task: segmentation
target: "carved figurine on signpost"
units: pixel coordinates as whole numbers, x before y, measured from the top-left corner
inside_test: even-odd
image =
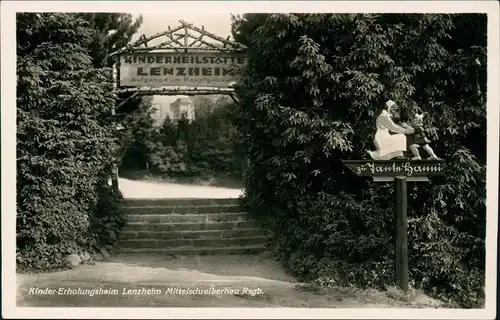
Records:
[[[380,115],[376,118],[376,126],[377,130],[374,139],[374,144],[376,148],[376,151],[367,151],[373,160],[389,160],[395,158],[404,158],[404,153],[407,149],[407,135],[414,133],[414,129],[408,126],[404,127],[396,124],[393,120],[393,111],[395,111],[397,107],[396,103],[389,99],[382,108]]]
[[[433,149],[429,145],[431,141],[427,137],[425,134],[425,131],[423,127],[423,120],[425,113],[420,114],[416,114],[413,121],[413,125],[414,133],[408,137],[409,142],[408,144],[413,156],[410,160],[422,160],[418,149],[421,148],[425,150],[429,156],[428,159],[431,160],[440,160],[440,158],[435,154]]]
[[[416,114],[413,123],[413,127],[404,123],[399,125],[394,122],[393,116],[398,106],[393,100],[387,100],[375,122],[377,130],[374,139],[375,151],[367,151],[372,160],[342,160],[345,165],[358,176],[372,177],[375,182],[388,182],[395,181],[395,224],[396,228],[395,261],[396,284],[404,291],[408,291],[408,263],[407,240],[407,181],[429,181],[429,176],[444,176],[445,165],[444,161],[437,157],[429,145],[430,141],[425,136],[423,126],[423,114]],[[418,151],[421,146],[429,155],[428,159],[422,160]],[[414,156],[409,160],[405,156],[408,147]]]

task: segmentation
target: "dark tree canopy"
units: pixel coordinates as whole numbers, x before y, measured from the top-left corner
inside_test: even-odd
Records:
[[[252,43],[253,37],[253,33],[259,26],[263,25],[269,14],[263,13],[247,13],[243,15],[231,15],[231,28],[233,37],[235,41],[243,44],[249,47]]]
[[[411,118],[417,107],[427,113],[426,125],[434,150],[448,162],[448,175],[443,183],[419,184],[411,187],[410,204],[410,274],[415,284],[440,297],[451,297],[465,305],[477,305],[483,296],[485,207],[486,75],[486,16],[478,14],[247,14],[233,18],[233,37],[248,46],[248,67],[237,89],[241,102],[239,106],[240,127],[250,164],[246,177],[246,199],[249,211],[262,215],[273,232],[283,261],[296,275],[307,277],[332,276],[362,285],[385,285],[393,281],[392,188],[354,177],[339,160],[367,158],[366,150],[373,149],[374,122],[380,106],[388,98],[402,106],[401,118]]]
[[[134,20],[131,14],[117,13],[83,13],[79,15],[90,23],[90,27],[96,31],[94,35],[93,40],[90,46],[91,51],[90,54],[93,60],[94,67],[110,67],[116,62],[112,59],[107,59],[108,55],[124,47],[130,43],[134,34],[138,31],[143,21],[142,15]]]
[[[112,67],[117,61],[117,56],[110,58],[110,54],[130,44],[134,35],[142,25],[143,19],[142,15],[135,19],[131,14],[119,13],[80,13],[76,15],[89,22],[89,26],[95,31],[89,46],[89,54],[95,67]],[[127,100],[124,104],[120,105],[120,103],[131,96],[131,93],[119,94],[116,100],[116,104],[121,106],[115,111],[118,115],[116,120],[120,122],[128,122],[131,116],[135,116],[137,121],[149,116],[148,112],[150,105],[151,99],[147,97],[137,97]],[[122,141],[120,142],[122,151],[127,148],[130,142],[126,138],[130,133],[130,128],[125,126],[125,132],[121,135]]]

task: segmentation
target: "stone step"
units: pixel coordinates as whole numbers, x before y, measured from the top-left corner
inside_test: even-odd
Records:
[[[212,247],[186,248],[170,248],[166,249],[152,248],[119,248],[116,252],[123,253],[144,253],[159,254],[186,255],[207,255],[240,254],[251,254],[260,253],[266,251],[266,245],[260,244],[261,245],[243,246]]]
[[[119,242],[119,248],[135,248],[139,249],[150,248],[160,249],[177,248],[215,247],[244,246],[251,245],[266,244],[268,239],[262,236],[256,236],[254,237],[226,238],[200,239],[174,239],[168,240],[146,239],[139,239],[123,240]]]
[[[126,253],[153,253],[182,255],[199,254],[245,254],[262,252],[266,250],[268,239],[259,227],[259,223],[253,221],[243,210],[238,199],[190,199],[123,199],[122,204],[122,210],[127,216],[127,223],[120,235],[117,252]]]
[[[154,239],[158,240],[181,239],[193,239],[228,238],[248,237],[259,236],[265,233],[259,228],[247,228],[249,229],[231,230],[199,230],[177,231],[167,231],[163,232],[159,231],[125,231],[121,233],[120,240],[141,239]]]
[[[127,216],[127,222],[139,222],[160,223],[193,222],[213,222],[246,221],[246,213],[227,213],[205,214],[178,214],[136,214]]]
[[[235,204],[221,205],[201,205],[197,206],[193,205],[164,205],[157,204],[153,205],[149,205],[145,206],[139,205],[135,205],[123,206],[122,209],[125,214],[169,214],[173,213],[180,214],[193,214],[200,213],[198,214],[219,213],[241,213],[242,211],[239,205]]]
[[[189,198],[162,199],[140,199],[128,198],[122,200],[122,206],[126,207],[131,206],[195,206],[218,205],[239,205],[241,201],[237,198],[209,199]]]
[[[238,230],[259,227],[256,223],[252,221],[234,221],[230,222],[189,222],[167,223],[158,223],[136,222],[130,222],[124,227],[123,232],[130,231],[146,231],[150,232],[161,231],[183,231],[192,230],[190,231],[199,230]]]

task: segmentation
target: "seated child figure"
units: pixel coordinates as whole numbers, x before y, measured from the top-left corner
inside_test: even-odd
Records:
[[[429,155],[428,160],[442,160],[437,157],[432,148],[429,146],[430,140],[426,137],[425,132],[422,126],[423,124],[423,120],[424,114],[416,114],[414,119],[413,126],[415,133],[409,136],[408,135],[409,143],[409,147],[414,157],[410,160],[421,160],[421,158],[418,150],[421,146]]]

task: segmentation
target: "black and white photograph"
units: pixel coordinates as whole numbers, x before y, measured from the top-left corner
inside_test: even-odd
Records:
[[[2,269],[2,311],[5,318],[253,319],[276,318],[494,319],[496,314],[498,217],[499,93],[499,6],[497,1],[313,1],[309,2],[231,1],[136,2],[132,1],[7,1],[1,3]]]

